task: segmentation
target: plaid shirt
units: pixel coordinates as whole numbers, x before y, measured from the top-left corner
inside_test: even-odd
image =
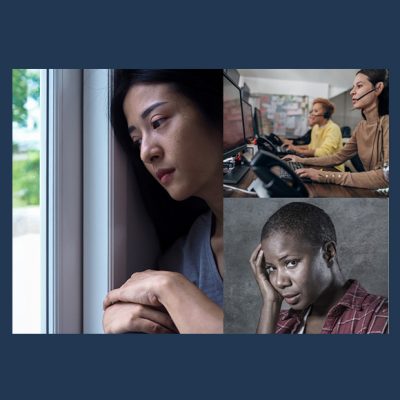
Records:
[[[369,294],[356,280],[351,280],[349,288],[339,302],[330,309],[325,320],[321,333],[324,334],[353,334],[387,333],[388,329],[388,301],[385,297]],[[277,323],[276,333],[281,334],[292,334],[297,333],[302,321],[305,311],[297,311],[290,309],[281,311],[279,319]]]

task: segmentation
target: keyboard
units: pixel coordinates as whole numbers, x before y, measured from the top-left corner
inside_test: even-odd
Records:
[[[231,171],[225,174],[224,173],[224,178],[223,180],[224,184],[237,184],[244,176],[248,171],[249,170],[249,166],[241,165],[239,165],[234,167]]]
[[[300,168],[304,168],[304,166],[302,163],[298,162],[290,161],[286,161],[287,165],[294,171],[295,171]],[[279,177],[282,179],[292,180],[292,177],[288,174],[290,173],[286,172],[283,168],[280,168],[280,170]]]

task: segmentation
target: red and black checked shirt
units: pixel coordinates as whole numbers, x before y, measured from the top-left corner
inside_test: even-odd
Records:
[[[339,302],[330,309],[328,313],[321,332],[323,334],[357,334],[388,333],[388,301],[385,297],[369,294],[356,280],[351,280],[349,288]],[[290,309],[281,311],[276,330],[276,334],[292,334],[297,333],[302,321],[304,315],[304,311],[297,311]]]

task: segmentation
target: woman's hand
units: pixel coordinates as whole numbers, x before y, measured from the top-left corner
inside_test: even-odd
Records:
[[[289,139],[285,139],[284,137],[283,142],[283,144],[286,145],[291,145],[293,144],[293,140]]]
[[[264,302],[272,302],[276,303],[281,304],[284,298],[274,289],[272,285],[269,281],[268,274],[265,268],[265,262],[263,250],[261,248],[261,243],[255,249],[252,254],[249,261],[253,272],[261,292]]]
[[[322,171],[312,168],[301,168],[296,170],[296,172],[299,176],[301,178],[305,178],[305,177],[309,178],[313,181],[318,182],[324,182],[324,175],[327,174]]]
[[[159,307],[162,305],[158,299],[161,286],[165,285],[168,280],[173,273],[165,271],[146,270],[146,271],[134,273],[121,287],[110,291],[107,295],[103,303],[103,308],[104,310],[111,305],[118,302],[134,303],[148,306]]]
[[[122,303],[118,302],[106,308],[103,318],[103,328],[105,333],[112,334],[133,332],[152,333],[178,333],[178,332],[172,320],[168,314],[164,309],[132,303]]]
[[[103,306],[105,310],[119,302],[126,303],[133,303],[137,305],[148,306],[158,309],[163,306],[180,333],[222,333],[223,329],[223,312],[221,308],[207,297],[204,293],[180,273],[164,271],[147,270],[143,272],[134,273],[128,281],[119,288],[113,290],[108,293],[104,301]]]
[[[287,155],[282,158],[282,159],[286,161],[301,162],[302,162],[302,158],[298,156],[294,155]]]
[[[296,150],[296,146],[291,143],[292,142],[288,143],[286,142],[287,140],[284,141],[284,146],[285,150],[297,151]]]
[[[250,264],[255,277],[263,297],[263,303],[257,328],[257,333],[275,333],[276,325],[278,320],[283,298],[273,287],[268,278],[268,274],[265,268],[265,263],[264,254],[261,248],[261,244],[259,244],[253,252],[250,259]]]

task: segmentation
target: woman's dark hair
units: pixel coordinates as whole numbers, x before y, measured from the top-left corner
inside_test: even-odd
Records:
[[[332,241],[336,243],[336,232],[332,221],[328,214],[323,210],[315,205],[304,202],[291,202],[277,210],[266,222],[262,230],[261,237],[261,241],[270,236],[278,232],[293,235],[296,237],[306,238],[312,244],[319,246]]]
[[[161,248],[165,250],[180,236],[187,232],[195,219],[199,215],[208,209],[204,201],[193,198],[178,202],[172,199],[147,170],[140,158],[140,150],[134,146],[128,132],[127,122],[123,109],[124,100],[130,88],[137,84],[170,84],[179,93],[191,100],[211,126],[216,127],[221,134],[221,149],[222,147],[222,94],[223,87],[222,70],[197,70],[193,69],[161,70],[154,70],[148,69],[144,70],[123,69],[114,71],[114,89],[111,103],[110,116],[112,126],[117,139],[132,162],[143,200],[147,210],[153,222],[160,241]]]
[[[378,98],[378,112],[379,116],[388,115],[389,113],[389,73],[387,69],[360,69],[356,74],[362,74],[367,76],[369,81],[371,82],[374,87],[379,82],[383,82],[384,88]],[[364,113],[362,112],[363,119],[365,119]]]

